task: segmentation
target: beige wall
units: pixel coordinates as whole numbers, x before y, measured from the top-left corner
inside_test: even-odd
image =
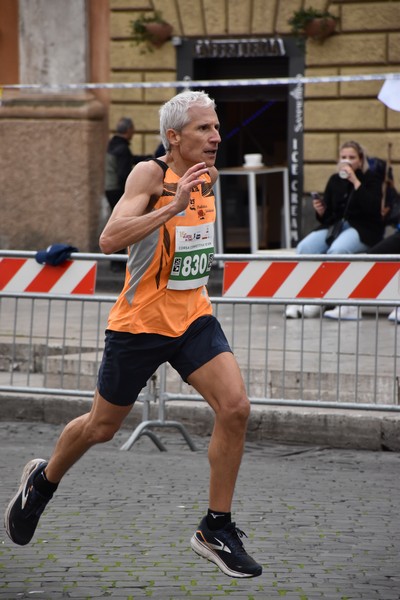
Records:
[[[98,237],[103,191],[104,155],[107,133],[104,105],[89,92],[57,92],[5,90],[0,107],[0,196],[1,200],[0,243],[2,248],[37,250],[58,242],[70,243],[83,251],[98,251]],[[51,85],[69,83],[85,83],[91,75],[108,77],[100,60],[101,52],[90,52],[90,44],[99,32],[108,40],[108,28],[98,20],[89,26],[88,2],[83,0],[67,3],[61,0],[15,0],[13,5],[19,8],[6,23],[18,48],[15,56],[19,63],[19,77],[22,84]],[[0,40],[0,64],[8,63],[9,58],[4,45]],[[110,6],[102,0],[96,0],[98,8],[102,4],[107,16]],[[96,70],[91,61],[96,53]],[[11,83],[19,83],[16,77]]]
[[[99,201],[103,192],[103,172],[104,154],[98,151],[104,139],[103,121],[105,112],[103,105],[90,94],[59,95],[55,97],[43,94],[39,99],[37,95],[8,98],[0,109],[0,139],[7,141],[7,148],[0,147],[0,185],[1,195],[0,248],[38,250],[54,243],[67,243],[73,245],[83,252],[98,251]]]
[[[110,58],[111,80],[115,82],[176,80],[175,50],[171,42],[149,54],[142,54],[140,49],[129,41],[130,21],[143,12],[151,13],[153,8],[161,10],[165,19],[171,23],[177,36],[290,35],[290,28],[287,22],[292,13],[301,6],[310,6],[309,2],[297,0],[170,0],[110,0]],[[392,143],[392,156],[396,181],[400,181],[400,113],[389,110],[376,97],[384,81],[343,83],[311,84],[305,85],[304,186],[306,192],[312,189],[322,190],[336,160],[339,145],[347,139],[355,139],[365,146],[368,154],[386,157],[388,141]],[[311,40],[306,42],[306,76],[374,74],[400,71],[400,1],[338,1],[312,0],[311,5],[316,8],[328,9],[340,18],[336,33],[322,44]],[[135,121],[138,131],[134,141],[134,150],[138,152],[152,152],[157,138],[159,103],[173,95],[174,90],[145,90],[116,91],[112,93],[110,112],[110,128],[122,114],[130,115]]]

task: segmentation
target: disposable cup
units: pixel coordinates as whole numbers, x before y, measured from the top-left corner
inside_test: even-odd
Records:
[[[253,153],[251,154],[245,154],[244,157],[244,165],[248,167],[253,167],[262,166],[262,154],[258,153]]]

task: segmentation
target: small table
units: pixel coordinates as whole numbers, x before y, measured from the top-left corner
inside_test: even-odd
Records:
[[[252,255],[259,251],[259,246],[257,213],[256,176],[265,176],[275,173],[281,173],[283,178],[283,201],[284,223],[284,247],[290,248],[290,219],[289,196],[288,167],[245,167],[232,167],[219,170],[219,176],[247,176],[248,189],[249,209],[250,239],[250,247]],[[215,196],[217,215],[217,221],[216,225],[217,233],[216,247],[217,253],[223,254],[224,250],[223,237],[221,191],[220,178],[218,178],[215,184]]]

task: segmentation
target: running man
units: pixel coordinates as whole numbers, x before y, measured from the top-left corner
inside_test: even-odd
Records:
[[[64,475],[93,445],[111,440],[121,426],[146,382],[162,363],[169,362],[189,384],[203,396],[215,413],[215,421],[208,451],[210,470],[208,514],[203,517],[191,540],[192,549],[201,556],[215,563],[226,575],[234,577],[255,577],[261,574],[262,568],[245,550],[241,538],[244,534],[231,519],[231,508],[235,485],[242,457],[250,407],[240,370],[218,321],[213,315],[206,287],[214,252],[213,245],[215,206],[212,187],[218,176],[215,163],[220,137],[220,127],[213,100],[204,92],[186,91],[166,102],[160,109],[160,131],[166,155],[142,162],[135,166],[128,178],[123,196],[114,209],[100,237],[100,249],[108,255],[128,246],[129,250],[124,288],[110,312],[106,333],[105,346],[91,411],[71,421],[62,432],[50,460],[36,459],[29,462],[23,471],[20,488],[6,509],[5,524],[9,536],[16,544],[25,545],[32,539],[40,517]]]

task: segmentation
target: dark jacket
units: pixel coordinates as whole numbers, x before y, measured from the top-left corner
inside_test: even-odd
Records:
[[[384,225],[381,213],[382,185],[379,179],[369,170],[364,173],[357,169],[356,174],[361,184],[357,191],[347,179],[342,179],[338,174],[334,174],[330,177],[326,186],[323,198],[327,208],[321,218],[317,213],[316,218],[322,224],[317,229],[326,228],[339,221],[344,217],[358,233],[362,242],[370,247],[382,239],[384,232]]]
[[[125,185],[126,180],[131,170],[134,163],[134,159],[129,146],[129,140],[118,135],[114,135],[108,142],[106,157],[105,182],[105,190],[120,190],[122,195]]]
[[[119,135],[114,135],[108,142],[106,157],[105,176],[105,191],[118,190],[121,196],[124,191],[126,180],[132,169],[132,167],[141,161],[151,157],[151,155],[133,155],[130,149],[130,141]]]

